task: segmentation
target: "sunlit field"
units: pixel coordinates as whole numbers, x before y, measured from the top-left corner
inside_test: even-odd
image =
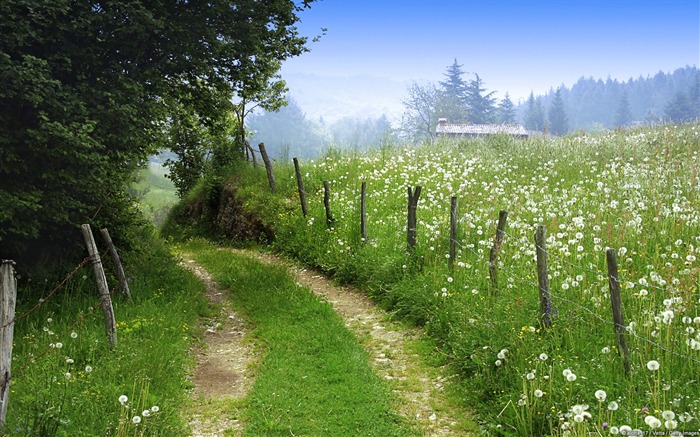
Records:
[[[289,164],[276,168],[284,198],[273,208],[262,179],[257,188],[249,190],[248,207],[266,211],[277,232],[276,246],[310,264],[319,266],[343,282],[354,282],[402,316],[424,326],[440,345],[439,350],[460,374],[466,403],[475,407],[488,433],[512,435],[593,435],[622,434],[631,430],[699,430],[700,426],[700,298],[698,251],[700,244],[700,126],[690,125],[638,129],[592,136],[583,134],[554,139],[515,140],[508,137],[443,142],[418,148],[385,148],[366,155],[332,150],[318,160],[300,163],[309,203],[309,216],[301,216],[293,169]],[[605,250],[612,247],[617,255],[631,371],[626,374],[617,345],[611,307]],[[534,235],[537,225],[545,225],[553,323],[546,329],[540,317]],[[412,256],[406,251],[407,189],[423,186],[418,206],[417,246]],[[489,253],[494,240],[499,210],[509,211],[504,240],[498,260],[498,286],[489,281]],[[452,272],[448,267],[450,196],[458,197],[457,251]],[[367,183],[367,240],[360,235],[360,185]],[[323,203],[323,180],[329,181],[333,225],[328,228]]]

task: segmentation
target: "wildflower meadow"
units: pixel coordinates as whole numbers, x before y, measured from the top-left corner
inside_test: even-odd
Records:
[[[655,430],[669,432],[700,430],[700,252],[700,125],[647,127],[593,135],[575,134],[556,139],[538,138],[519,140],[504,136],[485,139],[444,140],[420,147],[385,147],[365,153],[332,149],[319,159],[300,162],[309,211],[305,217],[300,210],[293,167],[285,162],[275,167],[280,188],[273,202],[261,170],[241,188],[247,207],[262,212],[275,231],[277,248],[333,275],[338,281],[354,283],[400,316],[425,327],[447,363],[459,374],[465,402],[478,412],[484,432],[496,435],[603,435]],[[631,370],[626,372],[618,348],[612,316],[605,250],[614,248],[619,264],[619,281]],[[552,312],[552,326],[544,325],[539,311],[535,229],[545,225]],[[417,206],[417,245],[413,251],[406,251],[407,187],[423,187]],[[500,209],[509,212],[497,265],[498,281],[495,286],[489,278],[489,251],[493,244]],[[450,197],[459,201],[455,258],[449,263]],[[366,183],[367,236],[363,239],[360,227],[360,185]],[[328,182],[332,222],[325,219],[323,180]]]

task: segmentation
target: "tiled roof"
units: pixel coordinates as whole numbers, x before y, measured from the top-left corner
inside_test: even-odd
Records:
[[[528,136],[528,133],[522,125],[509,125],[487,124],[455,124],[439,123],[436,128],[436,135],[487,135],[504,134],[518,136]]]

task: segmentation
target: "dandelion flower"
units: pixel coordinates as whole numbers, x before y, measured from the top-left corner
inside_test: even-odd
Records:
[[[71,378],[71,374],[70,372],[66,372],[64,375],[66,379],[70,379]]]
[[[148,409],[142,411],[142,416],[145,417],[149,417],[151,413],[152,412]]]
[[[662,412],[662,418],[664,418],[666,420],[671,420],[675,419],[675,414],[674,412],[669,410],[666,410]]]
[[[662,422],[657,418],[654,416],[650,415],[644,418],[644,420],[647,425],[653,429],[659,428],[662,426]]]
[[[572,382],[576,380],[577,378],[577,376],[575,374],[571,373],[570,374],[566,376],[567,381]]]
[[[121,395],[119,398],[119,402],[123,405],[128,401],[128,397],[125,395]]]
[[[673,420],[666,420],[664,423],[665,428],[671,430],[675,429],[677,426],[677,421]]]
[[[620,433],[620,431],[618,427],[614,426],[612,426],[609,431],[611,435],[616,435]]]
[[[57,349],[61,349],[63,346],[64,345],[60,342],[58,342],[55,344],[55,348]]]
[[[654,360],[650,360],[647,364],[647,368],[651,371],[655,371],[659,369],[660,365],[658,361]]]
[[[74,339],[78,337],[78,334],[75,332],[71,332],[70,337]]]
[[[580,414],[578,414],[574,416],[573,420],[578,423],[582,423],[584,420],[584,416]]]
[[[562,373],[564,377],[569,377],[567,376],[573,372],[571,370],[567,368],[568,369],[564,369]]]
[[[613,411],[614,411],[618,410],[619,406],[619,404],[615,401],[611,401],[608,405],[608,410]]]
[[[137,424],[139,424],[141,421],[141,417],[139,416],[134,416],[132,419],[132,423]]]
[[[90,365],[87,365],[85,368],[85,372],[87,373],[91,373],[93,369]]]
[[[544,394],[542,390],[538,389],[537,388],[534,392],[534,396],[537,398],[541,398],[543,395]]]
[[[533,372],[529,372],[528,374],[527,372],[526,378],[527,380],[531,380],[535,379],[535,374]]]
[[[499,359],[495,361],[495,365],[498,367],[502,365],[502,361]]]
[[[597,398],[599,402],[604,402],[607,396],[606,392],[603,390],[597,390],[595,393],[595,397]]]
[[[159,412],[159,406],[155,405],[151,407],[151,412],[155,413]]]
[[[539,359],[543,361],[547,360],[548,359],[548,355],[546,353],[542,353],[541,355],[540,353]]]

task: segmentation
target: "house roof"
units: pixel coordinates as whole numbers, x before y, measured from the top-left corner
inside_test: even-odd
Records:
[[[436,135],[487,135],[504,134],[518,136],[528,136],[529,134],[522,125],[488,124],[450,124],[442,122],[437,125],[436,130]]]

